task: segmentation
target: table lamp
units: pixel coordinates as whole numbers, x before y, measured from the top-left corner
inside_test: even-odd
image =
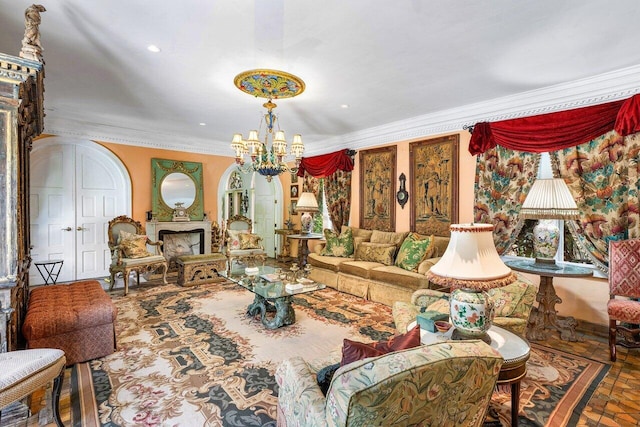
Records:
[[[311,214],[319,211],[318,204],[316,199],[313,193],[309,192],[303,192],[300,196],[296,208],[295,207],[296,212],[303,212],[301,219],[301,234],[310,234],[312,227],[313,222],[313,218]]]
[[[494,304],[485,291],[489,289],[506,286],[516,280],[516,275],[503,262],[498,255],[493,239],[494,226],[490,224],[470,224],[450,224],[451,235],[449,244],[441,259],[425,274],[432,283],[454,290],[450,296],[450,319],[455,329],[452,335],[452,339],[481,339],[490,343],[490,339],[486,332],[491,326],[494,315]]]
[[[533,244],[535,263],[551,269],[558,268],[554,259],[558,248],[560,237],[560,231],[555,222],[549,220],[562,219],[579,219],[579,212],[577,206],[565,182],[562,178],[537,179],[534,183],[525,200],[519,213],[519,217],[523,219],[539,219],[533,230]]]

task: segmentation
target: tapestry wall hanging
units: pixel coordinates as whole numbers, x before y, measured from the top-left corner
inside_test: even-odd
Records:
[[[413,199],[411,203],[410,224],[411,230],[421,234],[441,236],[450,236],[450,224],[458,222],[458,164],[459,134],[410,143],[410,194]]]
[[[395,231],[395,208],[396,178],[395,174],[397,146],[392,146],[362,151],[359,156],[360,178],[360,227],[365,229],[385,231]]]

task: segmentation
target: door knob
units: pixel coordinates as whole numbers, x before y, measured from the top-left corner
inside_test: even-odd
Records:
[[[62,228],[63,231],[72,231],[72,227],[65,227],[67,228]]]
[[[88,229],[86,228],[84,228],[80,226],[78,226],[76,230],[79,231],[83,231]]]

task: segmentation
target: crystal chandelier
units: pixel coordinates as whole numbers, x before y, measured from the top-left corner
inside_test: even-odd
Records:
[[[304,149],[301,134],[294,135],[291,145],[290,154],[295,157],[296,167],[291,169],[285,162],[284,158],[287,154],[287,144],[284,131],[279,128],[278,116],[272,111],[278,106],[271,100],[296,96],[304,90],[304,82],[297,77],[285,72],[273,70],[252,70],[239,74],[234,80],[235,85],[241,90],[254,96],[269,99],[263,105],[267,110],[260,123],[259,129],[249,131],[248,137],[245,141],[241,133],[234,133],[231,146],[235,154],[235,160],[240,170],[246,173],[255,171],[266,177],[267,181],[271,181],[272,177],[285,172],[295,173],[300,163]],[[245,166],[245,154],[250,157],[251,163]],[[259,137],[264,122],[264,139]]]

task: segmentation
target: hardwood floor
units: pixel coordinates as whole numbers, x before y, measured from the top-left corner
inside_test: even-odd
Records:
[[[640,363],[640,349],[627,349],[621,346],[617,346],[617,361],[612,363],[609,359],[608,339],[585,334],[579,334],[584,340],[580,342],[567,342],[555,337],[537,343],[562,350],[567,352],[607,363],[611,365],[609,372],[593,394],[579,421],[578,426],[640,426]]]

